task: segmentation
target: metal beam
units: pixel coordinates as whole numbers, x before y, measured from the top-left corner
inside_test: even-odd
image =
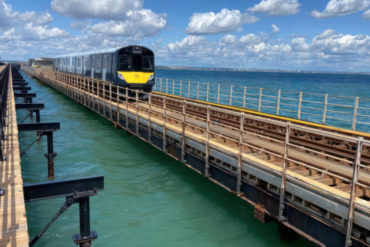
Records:
[[[13,86],[28,86],[28,83],[26,82],[13,82]]]
[[[19,97],[32,98],[36,97],[36,93],[14,93],[14,97]]]
[[[50,123],[32,123],[22,124],[18,124],[18,131],[39,131],[46,132],[55,131],[60,129],[60,123],[58,122],[52,122]]]
[[[97,176],[95,177],[81,178],[77,179],[73,179],[58,181],[52,181],[33,184],[24,184],[23,188],[24,192],[24,199],[27,201],[32,201],[53,198],[67,196],[71,196],[77,193],[92,191],[100,191],[104,189],[104,176]]]
[[[13,90],[31,90],[32,88],[31,87],[21,86],[15,86],[14,85]]]
[[[16,106],[16,109],[26,109],[31,110],[44,109],[44,104],[40,103],[18,103],[14,106]]]

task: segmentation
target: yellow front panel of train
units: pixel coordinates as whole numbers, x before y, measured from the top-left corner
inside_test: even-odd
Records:
[[[122,75],[124,78],[124,80],[128,83],[143,84],[148,82],[150,76],[154,74],[153,72],[134,72],[118,71],[117,73]]]

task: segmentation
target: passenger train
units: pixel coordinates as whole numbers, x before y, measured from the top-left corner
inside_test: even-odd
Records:
[[[113,84],[134,89],[140,89],[146,92],[150,92],[155,83],[154,68],[154,52],[147,48],[142,46],[128,46],[117,49],[95,53],[66,55],[56,57],[53,64],[54,70],[76,74],[111,82]]]

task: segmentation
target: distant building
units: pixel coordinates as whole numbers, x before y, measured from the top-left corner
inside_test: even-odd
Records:
[[[52,68],[53,66],[53,59],[49,58],[35,58],[34,60],[30,58],[29,63],[31,59],[32,60],[32,67],[39,68],[39,67],[48,68]]]

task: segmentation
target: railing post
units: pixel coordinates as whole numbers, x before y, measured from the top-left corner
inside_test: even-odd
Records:
[[[175,95],[175,81],[173,78],[172,83],[173,81],[172,86],[172,95]]]
[[[151,138],[152,140],[151,136],[152,126],[151,118],[152,106],[152,94],[148,94],[149,96],[148,103],[149,107],[148,118],[148,125],[149,123],[148,130],[148,142],[151,144],[152,143]]]
[[[246,104],[246,94],[247,88],[248,87],[244,86],[243,91],[243,108],[245,108]]]
[[[135,97],[136,105],[135,103],[136,109],[136,133],[137,137],[139,134],[139,118],[138,114],[139,102],[139,95],[138,90],[135,90]]]
[[[209,98],[209,83],[207,83],[207,87],[206,96],[206,102],[208,102]]]
[[[324,105],[323,114],[322,123],[325,124],[326,120],[327,107],[328,101],[328,94],[325,94],[324,97]]]
[[[205,168],[204,175],[205,177],[209,177],[209,140],[210,122],[210,108],[211,107],[207,106],[206,126],[206,142],[205,159]]]
[[[299,92],[299,99],[298,103],[297,118],[300,119],[301,119],[301,114],[302,100],[302,92]]]
[[[160,90],[158,91],[163,92],[162,85],[162,78],[160,78]]]
[[[125,120],[126,130],[128,130],[128,125],[129,127],[128,122],[128,105],[129,99],[128,90],[130,89],[126,88],[126,96],[125,94],[126,98],[126,109]]]
[[[185,156],[185,150],[186,146],[185,141],[186,141],[185,137],[186,123],[186,100],[184,100],[183,103],[182,111],[183,117],[182,130],[182,134],[181,151],[181,162],[186,163]]]
[[[261,111],[262,97],[262,92],[263,88],[260,88],[259,93],[258,109],[258,111]]]
[[[179,96],[182,96],[182,80],[180,80],[180,91]]]
[[[351,238],[353,225],[353,218],[354,206],[356,194],[356,184],[358,179],[359,167],[361,160],[362,147],[363,137],[359,137],[357,141],[357,146],[355,162],[353,166],[353,172],[351,184],[351,189],[349,202],[348,211],[347,225],[346,236],[346,241],[345,246],[351,246],[352,244]]]
[[[166,137],[167,139],[166,130],[166,119],[167,121],[166,116],[166,99],[165,97],[161,98],[163,99],[163,121],[162,136],[163,140],[162,141],[163,146],[162,147],[162,151],[165,152],[166,152]]]
[[[116,87],[116,97],[117,103],[116,108],[117,116],[116,118],[117,122],[116,120],[117,125],[120,125],[120,111],[119,102],[120,98],[119,93],[119,88],[121,87],[117,86]]]
[[[112,99],[112,84],[109,84],[109,91],[110,97],[109,95],[110,101],[109,105],[110,103],[110,119],[113,120],[112,113],[112,102],[113,104]]]
[[[276,115],[279,115],[280,111],[280,105],[281,95],[281,91],[279,88],[277,96],[276,113]]]
[[[166,89],[165,93],[168,94],[168,79],[166,79]]]
[[[288,164],[288,156],[289,144],[290,126],[290,122],[288,122],[286,127],[286,131],[284,145],[284,149],[283,164],[281,182],[280,191],[279,210],[279,214],[278,219],[279,221],[283,221],[285,220],[284,213],[285,203],[284,205],[285,195],[286,173],[286,171]]]
[[[233,85],[231,85],[230,88],[230,93],[229,98],[230,96],[229,101],[229,105],[232,106],[232,102],[233,92]]]
[[[199,82],[197,82],[196,96],[197,101],[199,98]]]
[[[217,103],[220,103],[220,84],[218,84],[217,95]]]
[[[190,94],[191,84],[191,82],[189,78],[188,85],[188,98],[190,98]]]
[[[241,184],[242,164],[243,160],[242,152],[243,154],[243,143],[244,125],[245,119],[244,112],[242,112],[240,116],[240,125],[239,142],[239,146],[238,161],[238,165],[237,182],[237,186],[236,191],[239,195],[240,194]]]
[[[353,113],[352,126],[352,130],[355,130],[356,128],[356,124],[358,109],[359,101],[359,97],[355,97],[355,99]]]

